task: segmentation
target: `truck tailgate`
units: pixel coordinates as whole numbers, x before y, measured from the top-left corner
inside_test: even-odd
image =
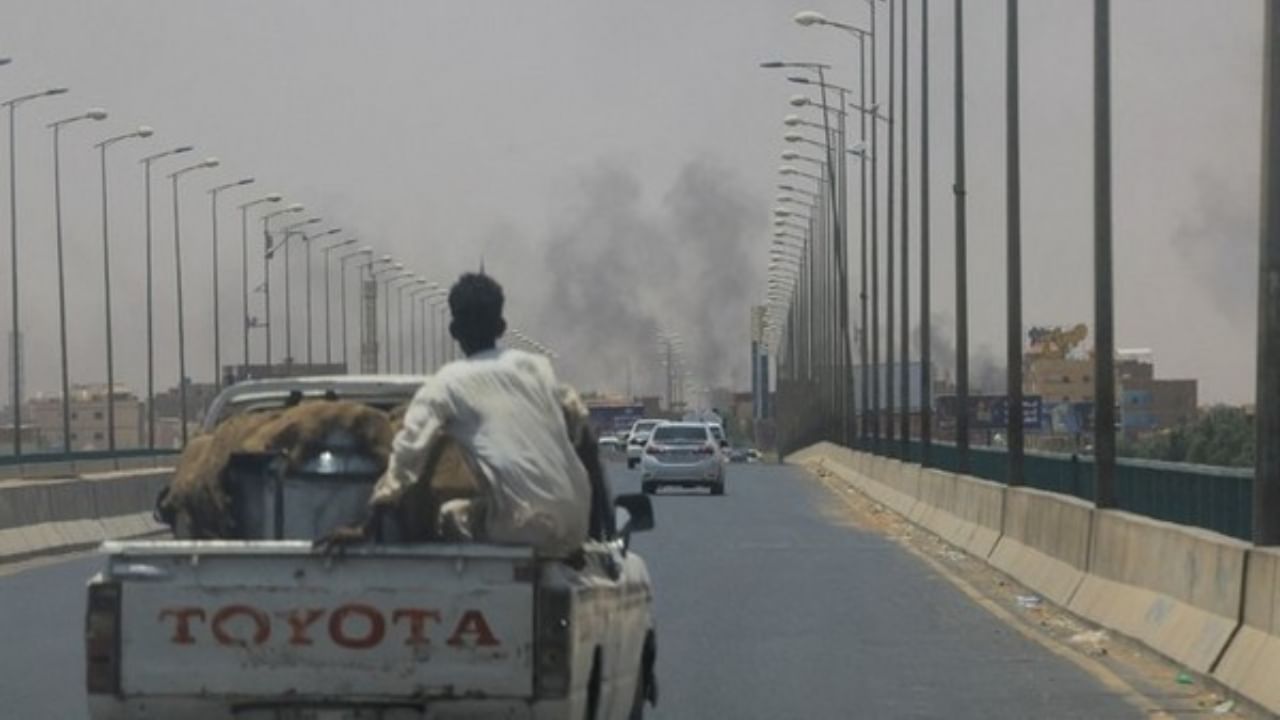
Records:
[[[163,542],[109,543],[108,578],[121,582],[121,689],[124,695],[222,695],[258,698],[329,698],[527,697],[532,695],[535,558],[528,549],[476,545],[383,546],[355,549],[336,559],[317,555],[306,542]]]

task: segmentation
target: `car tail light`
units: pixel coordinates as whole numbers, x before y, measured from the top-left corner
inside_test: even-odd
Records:
[[[90,694],[118,694],[120,690],[120,627],[121,585],[116,582],[95,582],[89,586],[85,631],[86,665],[86,677],[87,689]]]
[[[706,455],[715,454],[715,445],[709,444],[702,447],[695,451],[697,454]]]
[[[544,588],[540,590],[537,610],[536,659],[536,684],[539,697],[554,698],[566,697],[569,690],[572,663],[571,650],[572,630],[571,621],[573,596],[568,588]]]
[[[650,444],[645,449],[645,454],[656,456],[661,454],[664,452],[664,448],[656,445]]]

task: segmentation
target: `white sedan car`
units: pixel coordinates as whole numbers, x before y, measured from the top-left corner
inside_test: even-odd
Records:
[[[696,422],[672,422],[659,425],[653,431],[644,449],[641,464],[642,492],[652,495],[661,485],[674,485],[682,487],[708,487],[713,495],[723,495],[725,491],[725,467],[719,442],[707,424]]]
[[[641,461],[643,451],[652,430],[665,421],[653,419],[643,419],[635,422],[627,436],[627,443],[626,452],[628,469],[634,469]]]

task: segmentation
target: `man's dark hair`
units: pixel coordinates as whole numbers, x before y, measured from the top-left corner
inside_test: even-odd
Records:
[[[469,355],[492,348],[507,328],[503,317],[504,295],[501,286],[488,275],[477,273],[466,273],[452,286],[448,299],[452,320],[450,327],[451,334],[463,347],[463,351]]]

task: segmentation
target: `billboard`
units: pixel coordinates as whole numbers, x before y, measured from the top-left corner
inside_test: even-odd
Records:
[[[645,417],[645,406],[641,404],[611,404],[609,405],[589,405],[589,423],[593,431],[599,436],[624,432],[630,429],[635,422]]]
[[[999,430],[1007,427],[1009,408],[1008,397],[1004,395],[970,395],[968,399],[968,416],[970,428],[974,430]],[[1030,430],[1039,430],[1043,428],[1044,410],[1041,395],[1028,395],[1023,397],[1023,428]],[[937,397],[937,409],[939,426],[945,428],[953,428],[958,414],[958,404],[956,395],[945,395]]]

